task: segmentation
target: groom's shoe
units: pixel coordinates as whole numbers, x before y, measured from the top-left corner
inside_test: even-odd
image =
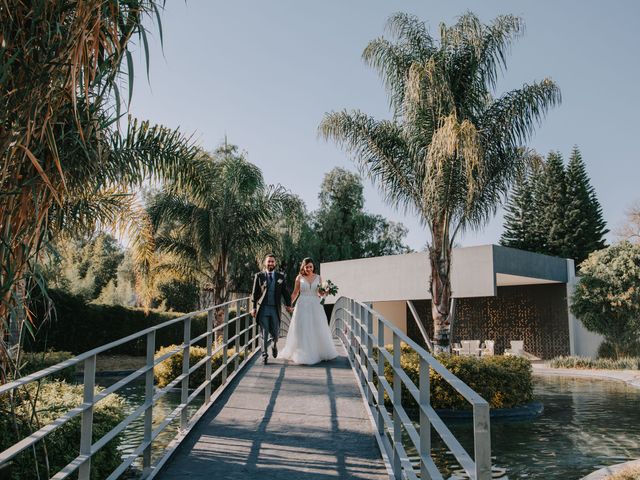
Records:
[[[276,346],[275,345],[272,349],[272,354],[273,358],[277,358],[278,355],[278,351]]]
[[[268,363],[268,359],[267,357],[263,357],[262,361],[263,363],[263,365],[267,365]]]

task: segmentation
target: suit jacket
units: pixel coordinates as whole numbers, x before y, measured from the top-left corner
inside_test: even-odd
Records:
[[[252,304],[252,309],[255,309],[258,315],[261,306],[266,297],[268,285],[268,279],[267,274],[264,270],[255,274],[251,298]],[[284,304],[289,307],[291,306],[291,296],[287,287],[285,275],[282,273],[274,271],[275,293],[276,308],[279,319],[281,314],[281,304],[284,300]]]

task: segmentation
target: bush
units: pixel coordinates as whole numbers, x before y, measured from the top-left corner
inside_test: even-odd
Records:
[[[70,352],[50,350],[46,352],[23,352],[21,358],[21,375],[26,376],[30,374],[57,364],[73,357]],[[47,380],[52,380],[54,379],[67,381],[69,384],[74,381],[77,369],[74,365],[46,377]]]
[[[37,425],[33,416],[29,398],[33,399],[36,393],[36,384],[30,384],[25,391],[19,390],[16,396],[15,416],[14,418],[7,394],[0,397],[0,451],[17,442],[42,426],[50,423],[70,409],[77,407],[83,403],[83,385],[70,385],[62,381],[41,383],[36,406],[37,413]],[[41,478],[47,478],[44,447],[46,441],[46,449],[51,475],[65,466],[79,454],[80,436],[80,415],[48,434],[45,440],[36,443],[37,467]],[[118,425],[125,417],[123,399],[113,393],[98,403],[94,408],[93,425],[93,443]],[[92,457],[91,479],[105,479],[122,461],[118,450],[119,438],[116,437]],[[10,478],[14,480],[31,480],[38,477],[35,466],[33,449],[28,448],[13,459]]]
[[[580,265],[580,278],[575,289],[571,311],[583,324],[588,330],[601,334],[612,345],[617,357],[634,355],[633,350],[638,345],[640,336],[640,246],[624,241],[593,253]]]
[[[527,359],[513,356],[472,357],[443,354],[436,357],[439,362],[488,402],[492,408],[510,408],[530,403],[533,398],[532,371],[531,364]],[[473,406],[454,389],[451,385],[432,369],[430,373],[431,395],[431,405],[435,409],[470,410]],[[419,386],[419,355],[404,343],[401,347],[401,367],[418,388]],[[417,404],[407,389],[403,388],[402,399],[405,408],[417,409]],[[394,379],[391,365],[385,364],[385,377],[390,383]],[[393,351],[388,346],[386,350]]]
[[[597,355],[599,357],[597,358],[614,359],[618,358],[618,354],[614,345],[609,342],[605,340],[599,346]],[[627,357],[640,357],[640,341],[635,343],[630,343],[627,347]]]
[[[173,350],[180,349],[179,351],[159,364],[154,369],[154,374],[158,387],[162,388],[170,383],[182,373],[183,352],[179,345],[171,345],[158,350],[155,354],[155,358],[158,358]],[[190,375],[189,382],[189,388],[194,389],[198,387],[205,379],[205,365],[202,365]],[[206,348],[195,346],[190,347],[189,362],[191,367],[203,359],[206,355]],[[212,357],[212,374],[222,365],[222,350]],[[221,375],[219,375],[212,381],[212,388],[214,389],[221,385]],[[235,362],[231,362],[226,369],[228,374],[233,372],[235,368]],[[229,358],[236,352],[234,348],[227,349]],[[240,362],[245,358],[245,352],[240,352]]]
[[[183,314],[167,312],[146,312],[142,309],[138,309],[115,305],[87,304],[82,298],[56,290],[50,290],[49,294],[55,306],[55,314],[51,320],[40,326],[35,338],[25,337],[25,349],[32,351],[42,351],[49,348],[78,354],[130,335],[146,328],[160,324],[178,317]],[[156,337],[156,347],[174,344],[182,340],[183,334],[183,326],[181,322],[157,331]],[[109,353],[132,355],[144,355],[146,351],[146,339],[144,336],[113,349]],[[206,315],[200,315],[192,320],[191,331],[193,337],[204,333],[206,326]],[[36,318],[44,318],[43,308],[39,304],[36,309]]]
[[[588,369],[608,369],[612,370],[629,369],[635,370],[640,368],[640,357],[621,357],[617,359],[605,358],[600,358],[595,360],[587,357],[571,356],[560,356],[551,360],[549,364],[552,368],[565,368]]]

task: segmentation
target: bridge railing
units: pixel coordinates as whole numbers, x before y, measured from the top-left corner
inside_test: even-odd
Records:
[[[346,297],[340,297],[334,307],[331,320],[331,328],[341,340],[347,350],[349,359],[358,377],[361,390],[376,428],[376,436],[385,462],[389,465],[395,479],[444,479],[431,456],[431,428],[435,430],[470,478],[476,480],[491,480],[491,458],[489,404],[473,390],[448,370],[431,355],[380,314],[368,306]],[[432,407],[430,403],[430,370],[435,371],[469,402],[473,409],[474,459],[469,455]],[[401,366],[401,343],[405,343],[419,355],[419,385],[414,383]],[[402,402],[402,389],[407,390],[416,401],[419,417],[414,423]],[[417,451],[420,462],[419,468],[415,467],[408,454],[404,439]],[[385,365],[390,366],[394,378],[389,382],[385,376]],[[390,401],[390,407],[385,405],[385,393]],[[392,346],[392,352],[386,347],[388,343]],[[390,332],[389,338],[385,338],[386,332]]]
[[[129,468],[138,457],[142,457],[143,478],[153,478],[175,449],[181,440],[246,363],[259,351],[257,322],[249,314],[248,302],[249,298],[245,297],[182,316],[102,346],[60,363],[1,386],[0,395],[13,395],[19,389],[75,365],[83,365],[84,396],[82,405],[64,412],[60,417],[0,453],[0,468],[25,449],[31,448],[56,429],[79,416],[81,426],[79,451],[77,457],[50,478],[63,479],[76,474],[79,480],[89,480],[91,473],[91,459],[102,447],[115,438],[138,418],[144,417],[144,432],[142,440],[111,474],[107,479],[117,479]],[[146,338],[146,365],[103,390],[96,392],[96,361],[98,355],[116,347],[141,338]],[[115,393],[137,379],[144,379],[144,402],[108,433],[94,441],[93,435],[93,414],[95,405],[107,396]],[[162,389],[154,388],[153,368],[179,352],[183,354],[182,373]],[[183,323],[183,344],[155,359],[156,333],[167,326]],[[154,425],[153,416],[154,407],[168,392],[177,387],[180,391],[180,404],[161,420],[159,424]],[[179,416],[179,428],[177,434],[159,456],[157,460],[152,462],[152,448],[154,440]],[[200,342],[206,342],[207,355],[190,367],[190,347]],[[193,317],[207,313],[206,332],[193,338],[191,329]],[[205,369],[204,381],[193,389],[189,390],[189,378],[200,369]],[[204,391],[204,404],[190,416],[188,407]],[[219,310],[223,311],[224,322],[214,328],[214,316]],[[221,352],[222,364],[212,372],[213,357]],[[221,385],[212,393],[212,385],[219,377]],[[235,306],[235,317],[228,319],[230,306]],[[234,334],[229,338],[230,325],[235,325]],[[234,371],[228,376],[228,367],[233,365]]]

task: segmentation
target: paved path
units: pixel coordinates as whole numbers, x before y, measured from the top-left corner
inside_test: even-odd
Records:
[[[166,479],[257,479],[261,480],[282,479],[303,480],[336,479],[384,479],[388,478],[355,378],[346,357],[341,356],[334,360],[314,366],[298,366],[276,359],[264,366],[259,358],[253,362],[235,385],[231,385],[183,442],[157,478]]]
[[[557,368],[553,368],[541,362],[532,364],[534,374],[553,376],[564,376],[582,378],[592,378],[608,380],[621,381],[632,387],[640,389],[640,371],[636,370],[615,370],[593,369]]]

